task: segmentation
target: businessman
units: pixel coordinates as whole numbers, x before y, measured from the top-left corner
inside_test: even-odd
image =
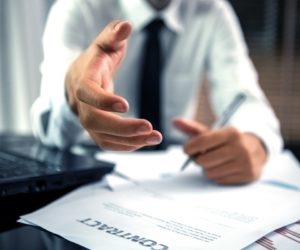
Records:
[[[267,158],[279,152],[282,146],[279,123],[262,90],[259,86],[255,70],[248,56],[248,52],[237,20],[229,4],[223,0],[196,0],[192,1],[174,0],[77,0],[58,0],[50,11],[44,35],[44,60],[42,66],[42,78],[41,93],[32,109],[33,124],[35,133],[45,144],[66,148],[88,137],[101,148],[110,150],[133,151],[144,147],[159,145],[163,142],[182,142],[187,155],[192,156],[195,162],[202,166],[207,177],[220,184],[236,184],[254,181],[260,176]],[[245,93],[247,100],[232,117],[225,128],[211,129],[200,122],[194,120],[199,88],[204,74],[208,74],[210,99],[216,118],[220,116],[226,107],[238,93]]]

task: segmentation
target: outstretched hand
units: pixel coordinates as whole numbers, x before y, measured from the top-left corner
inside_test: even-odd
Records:
[[[192,157],[196,163],[203,167],[204,174],[210,179],[220,184],[239,184],[251,182],[257,179],[261,174],[267,155],[264,147],[259,139],[254,135],[247,133],[243,133],[232,127],[226,127],[218,129],[210,129],[200,123],[191,120],[181,119],[175,119],[174,122],[175,127],[186,134],[190,136],[190,137],[184,146],[185,153]]]
[[[129,103],[122,97],[113,93],[113,77],[126,53],[127,40],[131,33],[132,28],[129,22],[125,21],[114,21],[107,25],[103,31],[98,36],[85,51],[83,51],[70,67],[65,80],[67,99],[73,111],[77,114],[82,125],[85,128],[97,145],[105,149],[131,151],[136,150],[144,146],[155,145],[160,143],[162,139],[160,132],[153,130],[151,123],[145,119],[125,118],[116,113],[126,113],[129,109]]]

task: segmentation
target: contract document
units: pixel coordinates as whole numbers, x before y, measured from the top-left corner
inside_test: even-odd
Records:
[[[300,217],[300,171],[298,162],[289,154],[284,154],[268,164],[264,176],[258,181],[249,185],[230,187],[218,186],[206,179],[198,168],[190,166],[185,172],[178,173],[182,161],[173,161],[179,154],[173,151],[166,154],[167,158],[163,160],[161,156],[157,156],[163,162],[153,162],[153,172],[147,176],[131,171],[126,172],[126,168],[137,168],[143,173],[144,160],[137,165],[117,163],[123,165],[117,169],[122,174],[108,176],[105,184],[94,184],[83,187],[75,191],[39,210],[21,217],[21,222],[40,227],[90,249],[216,249],[240,249],[245,248],[269,233],[284,226],[298,221]],[[171,164],[178,164],[177,173],[168,165],[168,157],[172,156]],[[150,156],[146,163],[152,165]],[[120,178],[124,174],[128,174],[127,178]],[[282,175],[278,176],[276,172]]]

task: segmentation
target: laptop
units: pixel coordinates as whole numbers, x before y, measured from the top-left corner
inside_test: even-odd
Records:
[[[105,175],[113,171],[115,164],[111,162],[96,160],[92,155],[81,155],[75,154],[69,151],[62,151],[42,145],[30,135],[20,135],[2,134],[0,137],[0,199],[4,197],[9,197],[20,194],[38,193],[65,189],[71,187],[76,187],[80,185],[99,180]]]

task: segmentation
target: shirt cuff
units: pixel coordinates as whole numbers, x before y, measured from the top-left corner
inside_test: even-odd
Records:
[[[60,101],[56,101],[53,105],[53,112],[52,116],[53,122],[50,123],[54,125],[51,128],[50,134],[54,135],[56,134],[58,135],[53,137],[55,138],[54,144],[58,147],[63,149],[68,148],[73,145],[77,143],[82,134],[84,130],[80,123],[78,118],[71,109],[67,102],[66,98],[62,98]]]
[[[266,149],[268,158],[270,158],[278,154],[282,151],[283,147],[283,140],[281,135],[279,122],[275,115],[269,107],[257,104],[247,104],[235,115],[234,115],[228,125],[235,127],[241,131],[241,132],[250,133],[258,137],[261,141]]]

